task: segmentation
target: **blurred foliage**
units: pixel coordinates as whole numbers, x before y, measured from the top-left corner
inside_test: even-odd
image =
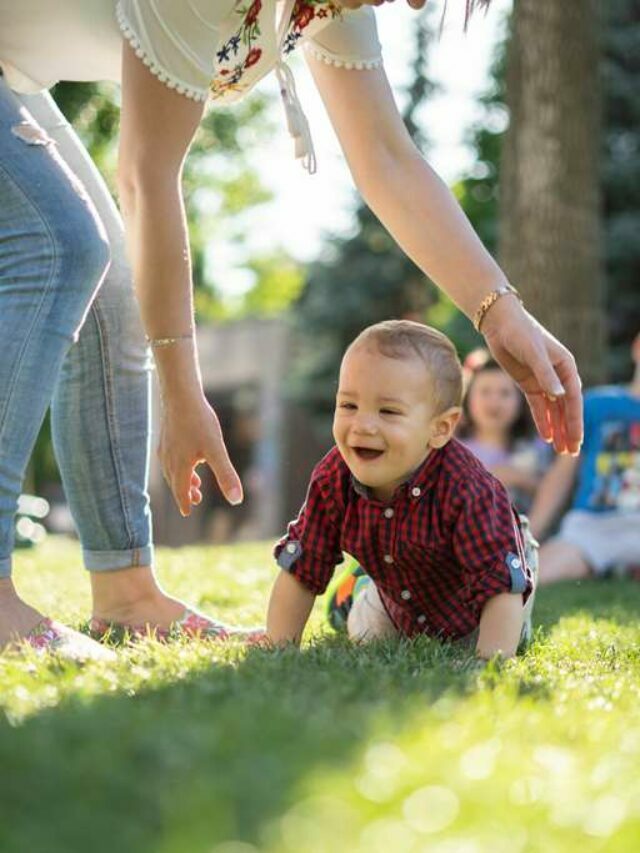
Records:
[[[249,262],[248,267],[256,275],[256,285],[242,298],[241,313],[245,314],[265,316],[272,316],[283,313],[299,295],[304,283],[303,269],[282,251],[253,258]]]

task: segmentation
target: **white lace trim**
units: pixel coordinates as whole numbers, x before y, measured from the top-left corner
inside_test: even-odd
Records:
[[[116,3],[116,10],[117,21],[122,34],[138,56],[149,69],[151,73],[169,88],[193,100],[203,102],[207,100],[209,94],[173,78],[153,60],[145,52],[136,34],[127,20],[121,7],[121,3]]]
[[[383,66],[383,59],[381,56],[374,59],[366,60],[350,60],[337,57],[323,50],[314,44],[307,42],[304,49],[315,58],[327,64],[336,67],[352,70],[372,70]]]

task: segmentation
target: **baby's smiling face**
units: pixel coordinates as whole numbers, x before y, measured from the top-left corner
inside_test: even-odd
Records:
[[[388,501],[396,490],[426,458],[432,447],[442,447],[449,439],[459,415],[459,409],[437,413],[432,379],[424,362],[419,357],[397,358],[386,357],[373,347],[363,344],[349,349],[342,361],[333,427],[333,435],[342,456],[355,478],[372,490],[375,498]]]

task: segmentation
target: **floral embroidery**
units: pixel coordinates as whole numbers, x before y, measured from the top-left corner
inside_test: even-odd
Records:
[[[263,8],[263,0],[252,0],[252,2],[239,5],[235,11],[242,19],[240,26],[226,42],[220,46],[216,53],[216,57],[219,69],[210,84],[210,93],[212,98],[221,98],[231,92],[244,92],[249,84],[241,82],[245,71],[258,63],[263,55],[262,49],[256,45],[261,36],[260,15]],[[293,51],[308,25],[315,19],[335,18],[341,15],[341,9],[330,0],[296,0],[283,46],[283,52],[286,56]],[[246,48],[246,54],[243,59],[241,52],[242,45]]]
[[[289,31],[285,39],[283,51],[286,56],[294,50],[298,41],[302,38],[304,30],[316,16],[319,19],[330,17],[332,19],[341,16],[341,10],[329,0],[296,0],[293,10],[289,27]]]
[[[50,619],[45,618],[34,628],[26,638],[26,642],[34,648],[39,649],[55,648],[63,638]]]
[[[245,60],[244,67],[248,68],[258,62],[262,54],[262,50],[259,48],[252,48],[249,52]]]
[[[210,89],[212,97],[220,97],[229,91],[241,92],[246,89],[246,85],[240,85],[244,70],[256,64],[262,55],[262,49],[253,46],[261,34],[259,15],[262,8],[262,0],[254,0],[248,5],[240,5],[236,10],[237,14],[242,16],[242,22],[238,30],[221,47],[217,52],[216,57],[219,64],[225,63],[238,56],[241,44],[245,45],[248,50],[243,62],[236,63],[233,69],[221,68],[218,73],[225,80],[220,80],[215,76],[211,82]]]

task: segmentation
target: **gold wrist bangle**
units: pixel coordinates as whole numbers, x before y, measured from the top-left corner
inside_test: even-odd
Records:
[[[480,332],[482,323],[489,309],[503,296],[511,294],[517,297],[521,304],[523,301],[517,289],[509,284],[505,284],[494,290],[485,297],[476,311],[473,316],[472,321],[476,331]]]
[[[153,348],[161,348],[171,346],[183,340],[193,340],[193,333],[174,337],[156,338],[151,338],[146,335],[146,343]]]

